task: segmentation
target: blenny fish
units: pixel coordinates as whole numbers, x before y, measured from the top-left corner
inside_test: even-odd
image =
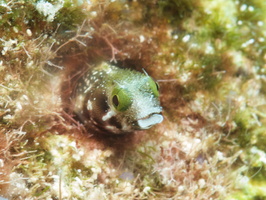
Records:
[[[74,111],[78,118],[88,130],[98,133],[115,134],[121,134],[134,132],[136,130],[148,129],[148,128],[163,121],[162,110],[161,105],[160,107],[158,86],[156,82],[146,73],[125,69],[104,62],[84,74],[77,84],[76,93],[74,96]]]

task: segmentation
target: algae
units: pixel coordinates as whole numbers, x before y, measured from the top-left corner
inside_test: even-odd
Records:
[[[65,1],[23,0],[7,1],[1,0],[0,5],[0,171],[0,195],[10,199],[226,199],[264,199],[266,154],[265,149],[266,112],[265,83],[265,45],[266,3],[262,0],[212,0],[189,1],[179,0],[155,0],[149,1],[135,0]],[[159,82],[160,88],[160,97],[163,108],[164,122],[147,131],[138,131],[134,134],[118,137],[95,136],[84,128],[65,107],[69,105],[69,95],[73,87],[72,81],[85,69],[98,63],[100,61],[109,61],[119,66],[146,72]]]

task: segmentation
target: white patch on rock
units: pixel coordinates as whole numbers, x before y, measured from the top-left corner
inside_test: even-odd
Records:
[[[38,12],[46,17],[48,22],[52,22],[54,19],[57,12],[63,7],[64,1],[60,0],[59,2],[58,0],[58,3],[54,5],[49,2],[42,0],[38,2],[37,1],[35,8],[36,6],[36,8]]]

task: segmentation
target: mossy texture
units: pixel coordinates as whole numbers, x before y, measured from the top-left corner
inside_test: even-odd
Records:
[[[179,200],[208,199],[244,200],[265,199],[266,181],[266,86],[266,2],[262,0],[150,0],[111,0],[62,0],[58,1],[32,0],[25,1],[21,0],[9,1],[1,0],[0,5],[0,175],[0,195],[9,199],[122,199],[170,199]],[[111,63],[121,67],[145,72],[157,80],[160,86],[160,98],[163,109],[164,121],[147,131],[137,131],[129,135],[109,137],[102,135],[95,135],[76,120],[71,112],[71,94],[77,79],[87,69],[95,66],[102,61]]]

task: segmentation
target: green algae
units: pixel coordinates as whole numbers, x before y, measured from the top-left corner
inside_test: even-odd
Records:
[[[93,199],[265,199],[265,133],[266,129],[265,110],[265,42],[266,4],[263,0],[227,1],[185,1],[181,0],[153,1],[120,1],[1,1],[0,8],[1,17],[0,24],[0,50],[2,54],[0,58],[0,124],[1,140],[6,142],[1,151],[1,172],[9,171],[5,168],[12,161],[12,172],[0,178],[8,184],[8,190],[3,186],[1,194],[13,199],[19,195],[24,198]],[[119,65],[130,67],[139,70],[143,68],[156,79],[159,79],[162,105],[164,109],[165,121],[154,129],[148,130],[145,134],[137,133],[129,139],[112,139],[88,137],[74,121],[69,120],[70,116],[63,112],[57,85],[68,65],[76,71],[83,63],[77,62],[83,59],[90,64],[92,56],[96,60],[117,61]],[[55,12],[46,15],[47,11],[37,10],[37,3],[51,6]],[[5,177],[18,181],[9,183]],[[122,174],[127,174],[129,179],[123,178]],[[78,64],[72,64],[74,59]],[[65,58],[69,62],[62,62]]]

